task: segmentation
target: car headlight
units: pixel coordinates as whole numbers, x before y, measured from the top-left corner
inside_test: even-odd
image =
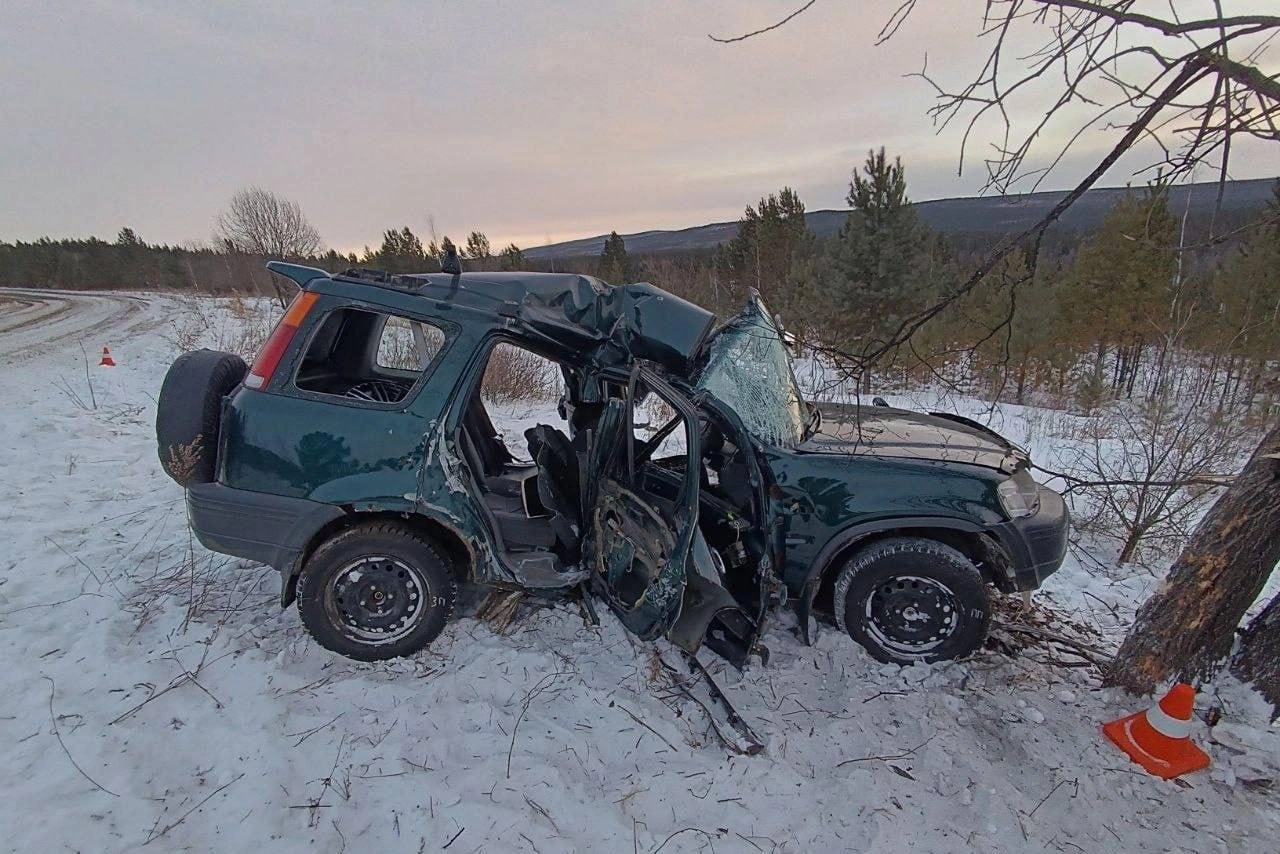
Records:
[[[1027,517],[1038,513],[1040,501],[1038,485],[1026,467],[1012,477],[1001,482],[997,487],[997,495],[1004,510],[1011,519]]]

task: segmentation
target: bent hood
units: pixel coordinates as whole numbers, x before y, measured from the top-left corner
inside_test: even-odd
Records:
[[[941,413],[921,413],[887,407],[834,404],[817,404],[823,416],[821,428],[797,447],[799,452],[859,455],[974,464],[1012,473],[1030,463],[1028,454],[989,428],[963,417]]]

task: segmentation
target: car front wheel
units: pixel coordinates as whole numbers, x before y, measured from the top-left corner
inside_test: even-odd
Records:
[[[928,662],[957,658],[976,650],[985,640],[992,610],[986,585],[977,567],[956,549],[931,539],[900,537],[873,542],[856,552],[841,568],[835,580],[833,608],[838,625],[880,661],[897,663]]]
[[[451,568],[428,540],[403,525],[374,522],[345,529],[318,547],[308,560],[298,580],[297,599],[300,616],[309,633],[323,647],[356,660],[371,661],[407,656],[421,649],[438,636],[451,616],[456,596],[456,584]]]

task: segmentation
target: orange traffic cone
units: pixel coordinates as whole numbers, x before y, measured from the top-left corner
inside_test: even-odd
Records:
[[[116,363],[110,353],[109,348],[104,346],[102,358],[99,366],[116,366]]]
[[[1189,685],[1181,683],[1174,686],[1165,697],[1149,709],[1103,725],[1104,734],[1133,760],[1151,774],[1166,780],[1209,767],[1211,758],[1190,740],[1190,728],[1196,691]]]

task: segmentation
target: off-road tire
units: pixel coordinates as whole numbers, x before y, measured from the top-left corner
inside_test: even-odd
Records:
[[[245,361],[233,354],[208,350],[197,350],[180,355],[170,366],[163,382],[157,404],[156,431],[159,458],[164,471],[181,486],[212,482],[215,478],[219,427],[224,397],[241,383],[247,371]]]
[[[980,572],[974,564],[955,548],[928,538],[898,537],[873,542],[854,553],[839,570],[833,590],[833,610],[838,625],[879,661],[903,664],[953,659],[971,653],[984,643],[991,616],[990,594]],[[895,618],[883,604],[895,596],[911,596],[913,586],[924,599],[936,598],[943,607],[931,609],[943,620],[954,618],[954,624],[937,628],[936,639],[922,638],[919,643],[901,640],[876,622],[877,618],[891,624]]]
[[[424,648],[439,635],[452,615],[456,599],[456,581],[452,566],[429,540],[403,525],[379,522],[353,526],[340,532],[316,548],[307,560],[297,582],[297,605],[302,622],[313,639],[326,649],[356,660],[373,661],[408,656]],[[420,594],[423,613],[404,636],[386,642],[362,638],[341,619],[334,601],[336,576],[350,569],[358,560],[385,558],[402,564],[417,575],[416,581],[425,587]]]

